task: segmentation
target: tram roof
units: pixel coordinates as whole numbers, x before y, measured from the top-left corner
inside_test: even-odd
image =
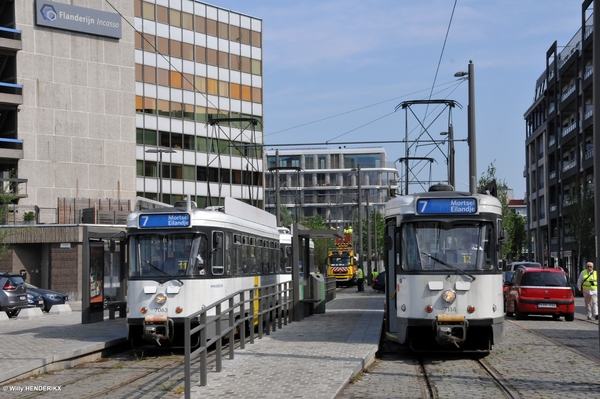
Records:
[[[502,206],[500,202],[497,198],[490,195],[477,193],[473,194],[468,192],[444,191],[436,191],[434,192],[426,192],[394,197],[385,205],[385,217],[389,217],[397,215],[416,214],[417,202],[420,199],[434,198],[445,199],[454,199],[458,200],[472,198],[477,201],[477,214],[486,213],[502,215]]]
[[[212,207],[208,209],[193,208],[189,209],[182,207],[169,207],[149,209],[133,212],[128,216],[127,225],[128,228],[138,228],[138,221],[140,216],[146,214],[159,214],[186,213],[190,214],[191,226],[207,226],[227,228],[248,232],[253,231],[271,234],[275,236],[279,236],[279,232],[276,226],[276,216],[265,211],[242,202],[230,197],[225,197],[225,207]]]

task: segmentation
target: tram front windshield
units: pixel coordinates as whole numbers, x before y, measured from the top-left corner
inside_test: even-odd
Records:
[[[131,235],[129,244],[130,258],[129,277],[149,277],[182,276],[186,275],[193,276],[204,276],[204,269],[207,258],[207,237],[203,234],[198,235],[186,233],[175,233],[173,234],[153,234]]]
[[[492,223],[480,222],[472,224],[444,222],[417,222],[403,224],[401,228],[401,251],[399,255],[401,259],[401,266],[403,270],[448,270],[449,266],[463,270],[488,270],[493,268],[494,260],[494,246],[492,242],[493,227]]]

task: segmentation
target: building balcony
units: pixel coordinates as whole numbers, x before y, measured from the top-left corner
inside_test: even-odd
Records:
[[[565,101],[571,94],[575,92],[576,88],[576,85],[574,84],[570,86],[567,91],[562,94],[561,98],[561,102]]]
[[[0,27],[0,49],[5,50],[10,50],[17,51],[22,50],[21,34],[20,30],[4,27]]]
[[[565,172],[572,169],[576,167],[576,160],[572,160],[564,163],[562,169],[563,172]]]
[[[576,124],[575,122],[562,129],[561,136],[564,137],[576,129]]]
[[[0,82],[0,104],[20,105],[23,104],[22,89],[22,85],[18,84],[10,83]]]

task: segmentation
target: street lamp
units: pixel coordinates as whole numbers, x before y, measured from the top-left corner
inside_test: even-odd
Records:
[[[468,115],[468,137],[467,139],[469,147],[469,172],[470,192],[475,195],[476,191],[476,181],[477,177],[476,164],[476,140],[475,117],[475,107],[474,84],[474,66],[472,61],[470,59],[468,67],[468,72],[459,72],[455,73],[454,77],[468,77],[469,94]]]
[[[160,149],[148,149],[144,152],[149,153],[158,153],[159,155],[158,166],[158,200],[159,202],[163,202],[162,184],[162,157],[163,153],[176,153],[176,151],[170,148],[166,149],[158,148]]]
[[[453,126],[449,124],[448,132],[441,132],[440,135],[447,135],[448,137],[448,183],[455,189],[455,154],[454,145]]]

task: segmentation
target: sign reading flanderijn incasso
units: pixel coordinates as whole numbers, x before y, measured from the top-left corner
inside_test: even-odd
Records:
[[[43,0],[36,0],[35,5],[36,10],[35,14],[36,24],[42,26],[108,37],[120,39],[122,36],[122,20],[119,14],[102,11]]]

